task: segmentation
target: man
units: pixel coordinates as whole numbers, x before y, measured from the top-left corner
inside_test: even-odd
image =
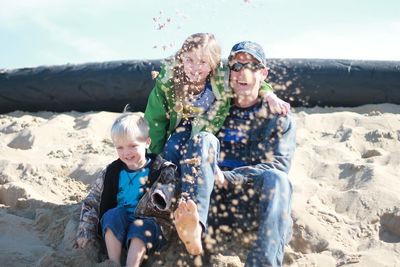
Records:
[[[203,252],[202,238],[209,226],[218,232],[217,228],[223,225],[231,231],[240,232],[257,229],[257,234],[247,257],[246,266],[282,266],[284,247],[291,237],[292,221],[290,214],[292,189],[288,178],[288,174],[295,147],[295,126],[290,114],[282,116],[272,114],[259,96],[260,83],[267,78],[268,72],[265,55],[261,46],[253,42],[244,41],[233,46],[229,59],[230,75],[230,84],[234,93],[233,104],[223,127],[217,136],[203,132],[195,136],[189,141],[183,157],[182,172],[184,176],[182,192],[186,192],[186,198],[180,202],[174,214],[177,232],[190,254],[197,255]],[[214,191],[214,182],[219,186]]]

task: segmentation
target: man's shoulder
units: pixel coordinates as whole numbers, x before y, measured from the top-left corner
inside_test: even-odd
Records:
[[[272,115],[278,118],[277,119],[281,121],[292,122],[293,120],[293,114],[289,111],[286,115],[283,115],[276,113]]]
[[[285,131],[289,129],[294,129],[295,127],[295,121],[292,113],[289,111],[286,115],[276,114],[272,115],[275,117],[275,123],[282,128],[283,131]]]
[[[287,129],[295,127],[295,123],[292,112],[288,112],[286,115],[282,115],[277,113],[268,113],[267,116],[261,117],[261,118],[264,122],[268,128],[274,127],[278,127],[284,131],[288,130]]]

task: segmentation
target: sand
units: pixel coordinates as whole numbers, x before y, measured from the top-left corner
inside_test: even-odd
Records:
[[[294,234],[292,240],[286,249],[285,266],[400,266],[400,105],[384,104],[347,108],[299,108],[293,111],[297,125],[297,147],[290,174],[294,188],[293,203]],[[116,157],[109,135],[110,125],[118,113],[105,112],[31,113],[17,111],[0,116],[0,266],[108,266],[108,262],[98,263],[104,260],[97,252],[98,248],[94,246],[84,250],[75,249],[73,245],[80,209],[80,202],[86,195],[89,187],[102,167]],[[212,266],[243,266],[243,244],[235,242],[232,249],[214,257]],[[176,258],[168,257],[163,266],[178,266]],[[152,266],[160,266],[156,261]],[[191,262],[199,262],[198,258]]]

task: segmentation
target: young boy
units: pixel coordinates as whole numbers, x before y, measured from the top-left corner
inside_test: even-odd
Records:
[[[100,174],[85,200],[83,202],[78,229],[76,243],[77,247],[84,248],[90,240],[94,240],[99,232],[104,239],[109,259],[119,265],[122,248],[127,247],[126,266],[140,266],[144,256],[159,250],[166,242],[173,229],[172,221],[170,219],[170,210],[166,209],[160,211],[155,207],[153,193],[160,189],[160,185],[167,183],[172,187],[167,192],[174,191],[173,187],[176,176],[176,166],[152,154],[146,154],[146,149],[150,146],[149,127],[142,113],[125,113],[116,119],[111,128],[111,137],[116,149],[119,158],[107,166]]]

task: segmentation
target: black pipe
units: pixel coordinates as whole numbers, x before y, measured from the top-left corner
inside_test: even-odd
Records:
[[[333,106],[352,107],[367,104],[389,103],[400,104],[400,61],[378,61],[344,60],[310,59],[300,59],[280,60],[271,60],[271,70],[270,81],[275,84],[275,89],[279,85],[284,88],[286,83],[289,82],[286,90],[278,91],[278,94],[284,99],[290,99],[292,106]]]
[[[120,112],[127,103],[131,104],[132,110],[143,111],[146,105],[148,95],[155,84],[151,77],[151,71],[160,69],[160,60],[148,60],[146,61],[120,61],[74,65],[67,65],[7,70],[0,70],[0,113],[5,113],[17,110],[29,111],[33,112],[45,110],[59,112],[75,110],[80,111],[103,110]],[[377,103],[387,103],[400,104],[400,61],[370,61],[311,59],[271,59],[269,79],[279,96],[289,102],[295,107],[300,106],[342,106],[346,107]]]

